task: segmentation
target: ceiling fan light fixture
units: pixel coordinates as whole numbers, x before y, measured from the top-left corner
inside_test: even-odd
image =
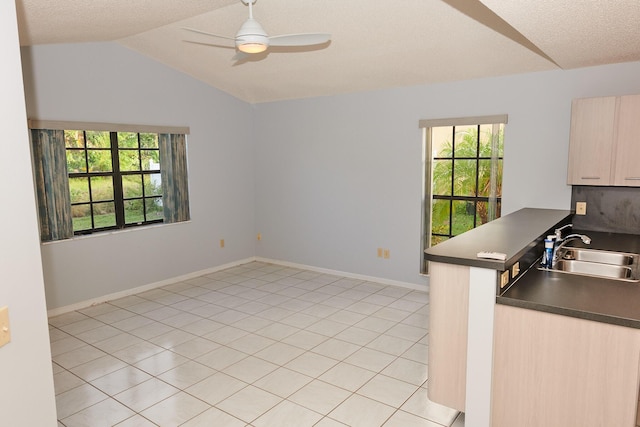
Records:
[[[248,54],[264,52],[269,47],[269,40],[266,33],[260,24],[251,17],[245,21],[236,35],[236,47],[241,51]]]
[[[257,0],[241,0],[242,3],[249,6],[249,17],[242,25],[234,37],[224,36],[193,28],[182,27],[183,29],[194,33],[227,40],[233,40],[238,53],[247,54],[258,54],[267,51],[270,46],[283,47],[287,47],[310,46],[324,44],[327,46],[332,36],[327,33],[312,33],[290,34],[279,35],[270,37],[267,34],[259,23],[253,18],[252,7]],[[236,54],[234,58],[243,58],[246,56]]]
[[[260,53],[265,51],[268,47],[268,46],[262,43],[251,42],[247,42],[247,43],[240,44],[237,46],[238,50],[239,50],[245,53],[252,54]]]

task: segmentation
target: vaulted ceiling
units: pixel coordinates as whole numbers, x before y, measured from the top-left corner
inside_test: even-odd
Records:
[[[272,47],[267,52],[234,62],[233,40],[216,39],[185,31],[183,26],[232,37],[248,16],[248,7],[239,0],[16,0],[21,45],[113,41],[251,103],[328,95],[557,69],[564,69],[640,60],[640,0],[258,0],[253,8],[254,17],[270,35],[324,32],[332,34],[330,42],[311,49]]]

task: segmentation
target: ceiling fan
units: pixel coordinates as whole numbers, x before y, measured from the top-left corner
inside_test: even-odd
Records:
[[[246,55],[243,54],[256,54],[266,51],[270,46],[287,47],[307,46],[316,45],[328,42],[332,35],[325,33],[311,33],[291,34],[272,36],[268,36],[264,29],[253,17],[252,6],[258,0],[241,0],[242,3],[249,6],[249,17],[240,28],[234,37],[223,36],[192,28],[183,27],[184,30],[212,37],[235,41],[235,46],[240,55],[236,55],[236,59],[240,59]]]

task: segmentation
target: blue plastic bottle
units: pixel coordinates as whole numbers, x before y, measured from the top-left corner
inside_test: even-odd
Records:
[[[551,235],[548,235],[544,242],[545,247],[545,251],[543,255],[543,267],[551,269],[553,265],[553,253],[555,241],[555,236]]]

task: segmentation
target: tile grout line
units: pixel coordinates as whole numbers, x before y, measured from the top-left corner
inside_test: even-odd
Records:
[[[322,322],[328,320],[338,325],[336,328],[337,332],[329,331],[325,330],[325,333],[320,334],[324,339],[313,346],[309,348],[303,347],[299,347],[293,344],[294,347],[302,351],[303,352],[282,364],[278,363],[273,364],[276,366],[275,370],[269,372],[253,380],[253,382],[244,386],[243,389],[251,385],[259,389],[259,387],[254,384],[261,379],[280,369],[290,369],[286,365],[290,362],[302,356],[302,355],[311,353],[319,355],[324,357],[328,357],[336,362],[335,366],[342,363],[356,367],[358,366],[346,360],[350,357],[363,349],[375,350],[367,346],[380,337],[386,335],[389,331],[401,325],[408,327],[419,328],[413,324],[404,322],[419,312],[428,307],[428,303],[425,298],[425,302],[413,301],[414,305],[412,311],[399,310],[396,308],[391,307],[392,310],[397,310],[403,312],[404,316],[398,319],[393,320],[383,317],[376,317],[375,314],[386,308],[390,308],[389,306],[403,300],[407,301],[406,307],[412,307],[408,302],[413,300],[405,298],[410,294],[414,294],[418,291],[411,291],[403,292],[403,295],[397,296],[384,295],[383,292],[392,287],[385,285],[378,285],[374,284],[369,286],[368,290],[357,290],[358,292],[362,292],[357,299],[353,299],[353,296],[359,294],[351,292],[349,297],[346,296],[340,297],[340,295],[355,289],[355,288],[365,286],[371,282],[356,280],[358,279],[346,279],[346,284],[343,282],[342,285],[343,290],[339,291],[339,289],[327,288],[336,282],[341,282],[345,278],[334,277],[330,277],[334,280],[324,283],[325,284],[317,283],[312,286],[308,284],[301,287],[294,285],[285,285],[276,291],[260,290],[268,284],[277,284],[278,281],[286,279],[287,277],[291,278],[305,272],[303,271],[288,276],[284,276],[280,278],[275,278],[275,272],[278,270],[267,273],[271,275],[271,281],[263,281],[259,279],[260,275],[253,274],[245,276],[250,278],[246,280],[243,280],[239,277],[235,279],[229,279],[230,275],[226,277],[230,284],[217,289],[213,289],[202,286],[208,284],[205,282],[199,282],[199,284],[190,284],[189,281],[197,281],[192,279],[158,288],[156,289],[163,292],[153,292],[157,290],[146,291],[138,295],[134,295],[131,297],[136,297],[151,303],[155,303],[163,306],[156,309],[152,309],[142,312],[138,312],[130,310],[127,308],[137,304],[125,306],[119,306],[115,304],[105,303],[111,305],[114,309],[98,314],[93,314],[93,315],[82,313],[81,309],[76,311],[86,318],[81,320],[91,319],[96,320],[103,325],[94,327],[82,332],[88,332],[99,327],[105,326],[109,326],[120,331],[119,335],[123,334],[127,334],[149,344],[157,346],[162,349],[158,354],[168,351],[180,356],[185,357],[185,361],[177,365],[173,365],[167,370],[154,374],[150,372],[146,372],[151,378],[147,379],[155,378],[173,387],[173,385],[162,380],[159,376],[174,369],[179,366],[190,361],[198,364],[204,367],[213,368],[214,373],[224,373],[225,370],[241,361],[251,357],[270,363],[275,363],[267,358],[263,358],[257,355],[260,352],[274,345],[278,344],[293,345],[285,342],[285,340],[291,336],[303,331],[318,334],[318,331],[308,329]],[[211,319],[217,315],[215,314],[207,317],[196,314],[199,318],[199,319],[181,325],[173,326],[169,322],[165,323],[145,315],[153,311],[168,307],[179,311],[179,313],[170,317],[177,317],[182,315],[180,313],[189,314],[190,312],[180,307],[174,307],[175,304],[179,304],[184,301],[198,301],[202,303],[200,306],[209,305],[216,306],[216,304],[200,298],[203,294],[192,296],[186,295],[181,292],[198,288],[212,292],[221,291],[226,288],[232,288],[226,290],[231,293],[223,293],[230,296],[232,298],[241,298],[246,300],[247,302],[243,302],[241,305],[254,302],[258,302],[262,299],[272,295],[280,295],[279,292],[283,292],[289,288],[296,288],[307,292],[290,298],[305,302],[312,302],[313,304],[296,311],[292,310],[292,314],[282,318],[275,319],[267,317],[261,317],[260,314],[274,308],[281,308],[282,302],[274,304],[265,303],[270,307],[262,310],[252,312],[242,311],[241,312],[246,315],[245,318],[259,318],[264,320],[269,323],[266,326],[255,329],[247,328],[249,329],[241,329],[249,335],[259,336],[274,341],[266,346],[255,350],[247,350],[253,353],[248,353],[242,350],[228,346],[231,344],[243,338],[244,337],[239,337],[227,343],[223,344],[209,338],[204,337],[205,334],[193,333],[185,329],[190,325],[203,320],[210,320],[222,325],[225,325],[213,330],[221,329],[227,327],[236,327],[232,325],[236,325],[242,319],[225,322],[218,321]],[[98,316],[119,310],[125,310],[133,315],[129,317],[140,316],[146,318],[153,322],[161,324],[171,328],[175,331],[177,331],[192,335],[193,337],[191,340],[199,339],[206,340],[217,346],[213,351],[216,349],[223,348],[239,351],[245,355],[243,358],[235,361],[230,365],[219,370],[200,362],[198,358],[210,353],[211,351],[202,354],[195,357],[184,356],[174,351],[174,348],[182,344],[179,343],[174,343],[167,347],[161,346],[149,340],[157,337],[159,335],[151,336],[146,338],[141,338],[132,333],[134,330],[143,328],[148,325],[144,325],[127,330],[121,329],[95,318]],[[352,344],[348,341],[342,341],[341,338],[337,338],[341,333],[352,328],[362,328],[358,325],[362,320],[371,318],[373,317],[389,322],[389,326],[382,331],[363,329],[377,335],[377,338],[370,339],[363,344],[360,343],[356,344],[357,349],[350,353],[340,359],[335,359],[322,353],[315,353],[313,350],[319,347],[323,344],[331,340],[336,340],[348,344]],[[396,380],[417,388],[412,395],[424,385],[426,384],[426,380],[419,386],[394,377],[388,376],[382,373],[386,368],[400,359],[410,362],[420,363],[410,359],[402,357],[410,350],[415,347],[415,345],[425,340],[428,332],[425,328],[425,333],[419,338],[415,339],[408,337],[410,336],[405,337],[399,333],[400,336],[394,335],[388,335],[389,337],[410,342],[411,344],[399,354],[391,354],[394,358],[389,362],[377,371],[372,370],[368,368],[362,368],[373,373],[373,376],[370,378],[357,389],[353,391],[343,389],[351,394],[344,400],[355,394],[373,379],[380,375]],[[328,309],[334,309],[333,313],[327,314],[314,320],[312,323],[303,327],[295,326],[281,322],[284,320],[296,314],[300,314],[300,313],[308,315],[307,312],[309,308],[318,306],[325,307],[325,313],[328,313]],[[349,310],[349,308],[356,304],[360,303],[374,295],[380,295],[388,298],[386,305],[382,305],[369,315],[356,311]],[[85,344],[103,352],[105,354],[115,358],[128,366],[138,369],[133,363],[138,363],[149,358],[155,357],[152,355],[145,359],[131,363],[112,354],[114,352],[105,352],[98,347],[94,346],[94,344],[102,342],[114,337],[110,337],[103,340],[99,340],[92,343],[88,342],[76,337],[75,335],[67,332],[60,328],[76,322],[70,322],[67,324],[55,326],[52,325],[53,328],[59,330],[70,337],[77,339]],[[275,325],[286,326],[296,330],[291,333],[276,339],[260,334],[260,331]],[[331,317],[340,312],[349,313],[355,315],[366,316],[359,320],[353,320],[340,322],[332,319]],[[312,301],[308,301],[297,297],[312,293],[316,294],[319,293],[324,293],[320,290],[326,287],[325,291],[331,291],[323,294],[328,297],[316,302]],[[179,391],[177,394],[183,392],[205,403],[210,406],[208,403],[193,395],[189,394],[186,389],[203,381],[208,377],[200,379],[197,381],[184,388],[176,387]],[[341,298],[350,300],[347,306],[345,301],[336,306],[324,305],[323,302],[330,300],[338,301],[335,298]],[[297,284],[306,283],[327,275],[312,273],[311,278]],[[311,382],[316,381],[324,381],[319,378],[327,372],[332,369],[331,367],[312,378],[313,378]],[[95,388],[96,387],[91,384],[66,368],[60,367],[66,372],[70,373],[84,382],[91,385]],[[207,277],[215,281],[219,280],[217,272],[212,274],[201,276],[201,278]],[[281,399],[279,395],[280,401],[287,401],[291,403],[296,403],[289,400],[289,397],[305,386],[303,386],[295,391],[287,395],[288,396]],[[388,418],[391,418],[411,396],[400,404]],[[248,283],[250,282],[252,286],[243,286],[247,289],[244,292],[237,287],[243,287],[242,283]],[[323,419],[328,417],[328,414],[322,414],[317,412],[310,408],[305,408],[321,415]],[[173,302],[171,302],[171,295],[182,297],[179,301],[175,301],[175,296]],[[280,403],[278,403],[268,410],[264,411],[258,418],[262,416]],[[116,351],[124,350],[137,344],[131,344]],[[255,299],[256,291],[262,293],[259,298]],[[237,305],[229,309],[234,311],[241,306]],[[243,294],[247,294],[244,296],[251,296],[250,300],[242,297]],[[110,399],[115,397],[105,393]],[[69,368],[72,369],[82,365],[82,364]],[[153,406],[158,405],[159,401],[151,405]],[[372,399],[364,395],[358,395],[370,399]],[[217,306],[224,310],[226,307]],[[238,267],[234,267],[228,270],[233,270]],[[224,277],[219,279],[224,282]],[[165,289],[168,287],[174,287],[171,289]],[[385,299],[379,299],[376,301],[382,301]],[[157,302],[162,299],[165,302]],[[270,393],[272,393],[268,390],[262,390]],[[336,407],[345,402],[344,401],[336,406]],[[393,294],[394,292],[389,291],[387,292]],[[212,276],[217,276],[214,278],[210,277]],[[322,281],[326,281],[326,277]],[[379,304],[371,304],[375,306]],[[313,312],[317,312],[318,308]],[[186,304],[190,304],[187,302],[183,303]],[[228,397],[222,400],[225,401]],[[237,275],[240,276],[242,272]],[[130,297],[126,297],[122,299],[129,298]],[[86,309],[87,311],[92,307]],[[90,361],[85,363],[92,363]],[[238,378],[241,382],[243,380]],[[329,384],[336,386],[330,383],[326,383]],[[250,276],[256,276],[254,277],[248,277]],[[189,284],[189,287],[185,286]],[[317,297],[318,300],[321,297]],[[120,369],[116,369],[117,372]],[[102,392],[101,390],[96,388],[98,390]],[[216,407],[214,404],[212,407]],[[108,375],[111,373],[104,374]],[[63,352],[62,354],[67,354]],[[197,417],[198,415],[193,416]]]

